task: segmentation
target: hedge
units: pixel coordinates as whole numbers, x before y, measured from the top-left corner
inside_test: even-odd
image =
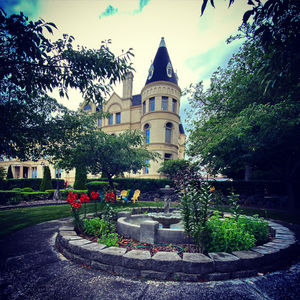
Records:
[[[88,188],[88,193],[91,193],[92,191],[96,191],[100,190],[104,192],[108,191],[110,188],[110,186],[108,182],[106,181],[91,181],[86,184],[87,190]],[[113,183],[115,188],[118,188],[118,184],[115,182]]]
[[[39,200],[47,198],[48,194],[47,192],[27,192],[12,190],[0,190],[0,205],[4,205],[17,204],[23,201],[30,201]]]
[[[10,190],[17,187],[18,188],[22,188],[29,187],[33,189],[34,190],[38,191],[42,180],[42,178],[26,178],[22,179],[11,179],[5,180],[3,185],[3,189],[8,190]],[[52,185],[55,189],[58,181],[59,187],[61,189],[63,189],[65,187],[65,183],[63,179],[52,179]]]
[[[168,179],[150,179],[130,178],[116,178],[112,180],[118,183],[119,185],[119,189],[123,190],[124,189],[138,189],[142,192],[159,192],[159,188],[164,188],[167,184],[171,187],[175,186],[174,185],[173,181]]]
[[[88,190],[82,190],[66,189],[62,189],[60,190],[62,198],[61,200],[65,200],[67,197],[70,191],[74,192],[72,193],[77,193],[79,196],[83,194],[87,194],[88,192]],[[55,191],[56,191],[56,189],[53,189],[49,190],[44,191],[48,193],[48,199],[52,199]]]
[[[211,185],[213,185],[216,189],[216,190],[221,192],[225,195],[228,195],[232,189],[233,190],[240,195],[248,196],[257,194],[264,195],[286,195],[285,186],[283,182],[277,181],[240,181],[236,180],[234,181],[210,181]]]

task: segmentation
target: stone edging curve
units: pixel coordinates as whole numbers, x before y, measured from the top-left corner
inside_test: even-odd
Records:
[[[255,247],[248,251],[235,251],[231,254],[221,252],[209,253],[208,256],[198,253],[184,253],[182,258],[174,252],[157,252],[152,258],[149,251],[143,250],[134,250],[128,251],[124,248],[112,247],[108,247],[102,244],[95,243],[80,237],[76,233],[73,226],[70,222],[60,227],[56,240],[56,245],[59,251],[67,258],[77,263],[85,265],[95,269],[106,271],[114,274],[132,278],[185,281],[207,281],[224,280],[254,276],[258,273],[265,273],[270,271],[274,271],[284,265],[292,259],[297,249],[297,242],[294,233],[287,228],[279,224],[272,221],[268,221],[270,230],[274,237],[272,241],[260,246]]]

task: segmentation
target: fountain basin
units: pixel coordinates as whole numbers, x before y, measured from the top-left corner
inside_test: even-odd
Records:
[[[131,215],[127,212],[126,216],[122,216],[118,218],[117,225],[117,230],[119,234],[127,238],[130,238],[143,243],[175,243],[180,244],[191,243],[193,242],[191,238],[187,236],[183,229],[179,228],[163,228],[159,228],[159,222],[153,221],[151,217],[145,214]]]

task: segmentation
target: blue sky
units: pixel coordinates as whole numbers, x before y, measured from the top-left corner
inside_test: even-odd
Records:
[[[8,14],[22,11],[34,21],[41,17],[46,21],[55,23],[58,29],[51,38],[56,39],[65,33],[73,35],[78,44],[91,48],[97,48],[103,40],[112,39],[111,49],[116,54],[120,54],[122,49],[126,50],[132,48],[135,55],[132,61],[135,69],[133,90],[135,94],[139,94],[145,83],[149,67],[156,53],[161,37],[164,37],[173,66],[179,76],[179,84],[182,89],[203,79],[206,88],[209,84],[209,79],[218,66],[225,66],[232,53],[240,47],[242,41],[237,41],[227,46],[225,41],[232,34],[236,33],[238,28],[242,21],[243,14],[249,7],[246,0],[236,1],[228,10],[228,1],[220,0],[215,1],[215,9],[208,4],[204,16],[200,17],[202,0],[2,0],[0,5]],[[61,100],[64,104],[70,108],[76,109],[82,100],[77,92],[72,92],[69,100]],[[182,98],[181,112],[187,105],[187,100]],[[116,92],[121,95],[121,85],[115,87]]]

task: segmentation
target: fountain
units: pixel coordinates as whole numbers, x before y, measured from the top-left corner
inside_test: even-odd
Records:
[[[121,212],[118,214],[117,229],[118,233],[125,237],[134,239],[143,243],[147,243],[151,244],[158,243],[192,243],[192,238],[187,236],[181,223],[180,224],[181,218],[180,212],[170,208],[170,201],[171,203],[170,195],[175,192],[168,186],[161,189],[161,190],[164,195],[164,206],[163,210],[159,208],[147,208],[147,214],[142,213],[138,214],[133,214],[130,212]],[[161,224],[162,228],[158,225]]]
[[[171,213],[170,212],[170,204],[171,200],[170,195],[174,193],[174,192],[167,184],[165,187],[160,189],[161,191],[164,195],[164,212],[156,213],[149,213],[148,216],[150,216],[154,221],[158,221],[161,225],[162,223],[163,228],[170,228],[170,225],[179,223],[181,219],[181,216],[179,211],[175,211]]]

